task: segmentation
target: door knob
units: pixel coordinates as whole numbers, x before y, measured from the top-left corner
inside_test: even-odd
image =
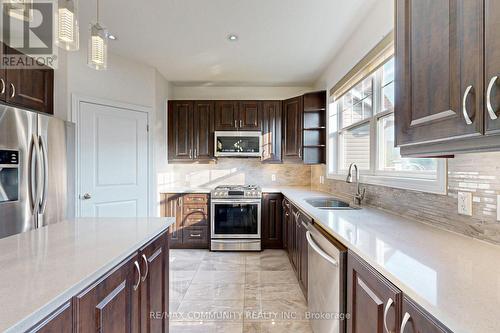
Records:
[[[88,200],[92,198],[92,197],[89,193],[85,193],[82,197],[83,200]]]

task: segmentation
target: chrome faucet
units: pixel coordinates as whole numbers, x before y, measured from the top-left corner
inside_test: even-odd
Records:
[[[366,190],[366,189],[361,190],[359,179],[359,172],[358,167],[355,163],[351,163],[349,167],[348,173],[346,181],[348,183],[353,183],[353,174],[352,170],[354,167],[355,175],[355,180],[357,184],[357,191],[355,195],[354,196],[354,200],[355,204],[359,206],[362,202],[365,196]]]

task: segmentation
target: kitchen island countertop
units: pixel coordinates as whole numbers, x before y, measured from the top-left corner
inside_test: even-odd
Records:
[[[141,247],[163,232],[175,222],[175,218],[84,218],[65,221],[9,237],[0,240],[0,275],[2,279],[0,286],[0,331],[15,332],[24,331],[44,318],[76,294],[124,260]]]

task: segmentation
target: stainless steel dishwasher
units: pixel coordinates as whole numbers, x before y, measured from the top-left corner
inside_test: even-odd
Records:
[[[332,238],[328,239],[320,231],[316,225],[310,225],[306,234],[308,245],[308,305],[309,317],[312,329],[314,333],[336,333],[343,332],[345,327],[346,291],[346,258],[347,248]]]

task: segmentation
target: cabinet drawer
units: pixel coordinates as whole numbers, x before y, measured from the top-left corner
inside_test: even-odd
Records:
[[[208,225],[208,207],[205,205],[184,205],[183,210],[183,226],[204,225]]]
[[[208,242],[208,227],[185,227],[183,230],[183,238],[184,244],[189,243],[189,244],[198,245],[196,244],[202,245],[206,245]]]
[[[185,194],[183,198],[183,202],[184,204],[201,203],[207,203],[208,201],[208,195],[206,194]]]

